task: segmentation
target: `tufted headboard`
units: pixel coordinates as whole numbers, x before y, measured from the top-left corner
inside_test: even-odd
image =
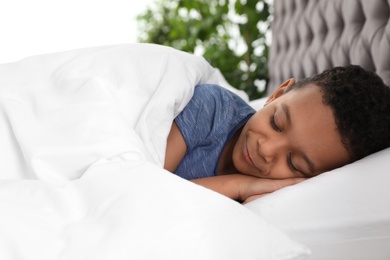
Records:
[[[272,42],[269,60],[270,81],[268,90],[269,94],[284,81],[292,77],[298,80],[320,72],[331,67],[352,64],[357,64],[368,70],[376,72],[383,79],[386,84],[390,86],[390,0],[274,0],[274,19],[272,25]]]

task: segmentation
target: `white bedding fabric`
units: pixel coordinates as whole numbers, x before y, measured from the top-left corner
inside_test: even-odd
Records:
[[[348,165],[323,174],[294,186],[287,187],[261,199],[248,203],[246,207],[279,228],[298,241],[309,246],[312,252],[308,260],[342,260],[346,259],[363,260],[390,260],[390,191],[389,187],[390,181],[390,148],[381,151]]]
[[[309,250],[263,220],[241,205],[216,193],[186,181],[162,169],[166,138],[172,121],[190,99],[195,85],[202,82],[225,84],[219,72],[201,58],[165,47],[143,44],[90,48],[33,57],[14,63],[0,65],[0,170],[0,259],[73,259],[275,259],[303,259],[309,254]]]

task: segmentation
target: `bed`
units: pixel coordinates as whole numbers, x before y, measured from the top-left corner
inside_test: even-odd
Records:
[[[354,163],[293,186],[285,188],[247,204],[242,205],[214,192],[184,180],[162,169],[167,135],[172,121],[190,99],[195,86],[200,83],[215,83],[227,88],[246,99],[246,95],[230,86],[217,69],[212,67],[202,58],[166,47],[149,44],[123,44],[82,49],[30,57],[17,62],[0,65],[0,164],[1,168],[0,191],[0,259],[197,259],[388,259],[390,255],[390,192],[387,186],[390,180],[390,149],[384,150]],[[279,1],[275,0],[273,44],[270,59],[271,85],[275,86],[282,80],[293,76],[299,79],[326,67],[351,63],[367,64],[353,60],[361,51],[346,52],[347,58],[326,58],[326,51],[335,50],[340,43],[332,43],[325,34],[320,40],[315,37],[315,28],[325,24],[327,15],[361,12],[367,17],[374,17],[375,22],[365,22],[354,36],[344,36],[344,29],[335,39],[356,40],[364,32],[371,33],[373,24],[378,25],[374,39],[367,41],[373,45],[370,65],[389,83],[389,61],[382,55],[389,52],[388,40],[390,31],[388,1]],[[300,29],[297,33],[311,31],[311,41],[303,41],[289,29],[286,33],[281,33],[291,19],[296,19]],[[372,10],[387,15],[385,22],[380,23],[376,17],[368,15]],[[250,102],[255,107],[260,106],[264,99]],[[340,24],[346,27],[349,20],[343,16]],[[310,42],[324,50],[317,53]],[[302,29],[305,21],[314,28]],[[307,59],[298,59],[298,53],[304,54]],[[302,43],[308,43],[309,47],[298,47]]]
[[[274,259],[300,259],[309,254],[309,249],[240,204],[212,191],[187,181],[162,169],[166,140],[173,119],[183,108],[191,97],[195,86],[200,83],[215,83],[229,87],[217,69],[213,68],[202,58],[166,47],[149,44],[126,44],[83,49],[30,57],[14,63],[0,65],[0,142],[2,146],[0,160],[1,169],[0,192],[0,259],[51,259]]]
[[[295,186],[281,190],[247,205],[253,211],[288,234],[294,239],[308,246],[311,251],[310,259],[390,259],[390,190],[387,186],[390,182],[390,150],[386,149],[354,163],[327,173]],[[269,64],[270,78],[270,93],[285,80],[292,77],[300,79],[310,76],[330,67],[351,64],[358,64],[370,71],[375,71],[390,87],[390,0],[374,0],[370,1],[358,0],[320,0],[316,1],[302,0],[281,1],[274,0],[274,20],[272,26],[273,33]],[[256,101],[256,106],[261,105],[261,101]]]

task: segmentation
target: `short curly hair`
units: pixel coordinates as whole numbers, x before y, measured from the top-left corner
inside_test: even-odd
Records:
[[[380,77],[375,73],[365,70],[361,67],[356,65],[350,65],[345,67],[336,67],[326,70],[321,73],[297,82],[290,88],[293,89],[304,87],[310,84],[314,84],[320,87],[323,97],[323,102],[331,107],[335,118],[336,124],[344,146],[348,151],[352,161],[355,161],[383,149],[390,147],[390,88],[386,86]]]

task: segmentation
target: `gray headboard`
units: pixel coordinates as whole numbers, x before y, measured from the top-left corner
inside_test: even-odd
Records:
[[[331,67],[352,64],[357,64],[368,70],[376,72],[384,80],[386,84],[390,86],[390,0],[274,0],[274,19],[272,25],[272,42],[269,60],[270,81],[268,91],[271,92],[285,80],[294,77],[298,80],[320,72]]]

